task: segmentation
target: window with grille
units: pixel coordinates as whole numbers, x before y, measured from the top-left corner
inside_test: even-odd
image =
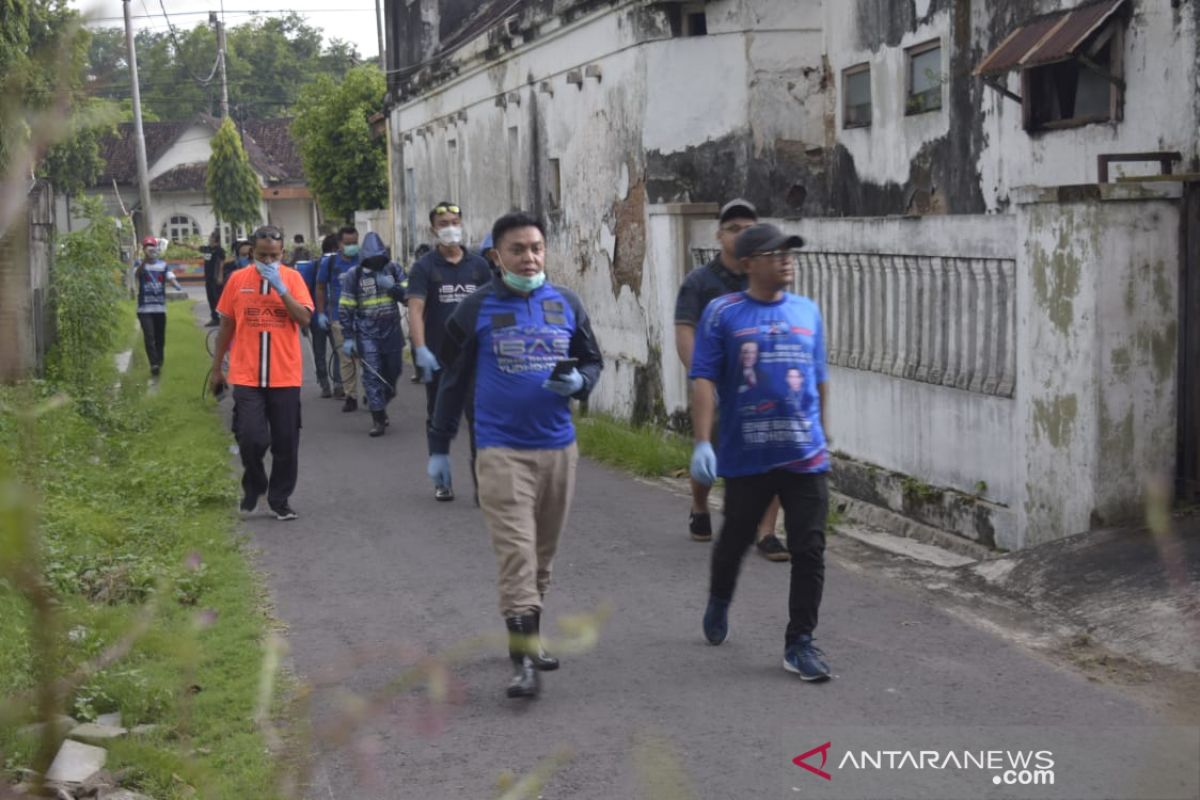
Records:
[[[162,229],[163,236],[171,241],[176,242],[201,235],[200,227],[196,221],[188,215],[177,214],[171,216],[168,221],[163,224]]]

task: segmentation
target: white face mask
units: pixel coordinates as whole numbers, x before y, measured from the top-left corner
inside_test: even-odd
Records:
[[[438,229],[437,234],[440,243],[447,246],[460,244],[463,240],[463,229],[459,226],[449,226]]]

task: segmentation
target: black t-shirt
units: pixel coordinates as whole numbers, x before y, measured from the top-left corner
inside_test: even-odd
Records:
[[[427,347],[436,354],[440,349],[445,333],[445,325],[458,304],[477,290],[491,281],[492,275],[489,263],[479,255],[464,251],[464,258],[457,264],[451,264],[435,249],[418,260],[409,272],[407,294],[408,299],[416,298],[425,300],[424,316],[425,342]]]
[[[708,304],[713,300],[724,295],[745,290],[748,283],[747,276],[736,274],[727,269],[718,255],[714,260],[705,265],[694,270],[686,276],[677,296],[675,315],[675,322],[689,324],[696,326]]]
[[[210,249],[204,266],[205,276],[207,280],[215,280],[222,275],[222,269],[225,256],[225,251],[218,245]]]

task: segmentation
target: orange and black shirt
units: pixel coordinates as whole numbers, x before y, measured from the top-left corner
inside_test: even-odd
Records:
[[[290,316],[282,299],[259,274],[256,268],[252,265],[233,272],[225,286],[216,311],[233,320],[236,326],[230,350],[229,384],[262,388],[300,387],[302,383],[302,349],[300,339],[300,327]],[[290,294],[302,305],[312,310],[314,306],[310,293],[300,273],[281,264],[280,273]]]

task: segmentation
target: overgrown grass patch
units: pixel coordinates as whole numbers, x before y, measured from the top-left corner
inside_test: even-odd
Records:
[[[16,410],[44,400],[52,390],[43,384],[0,390],[0,460],[0,475],[13,474],[38,494],[40,570],[57,599],[56,645],[61,656],[56,675],[34,674],[30,611],[15,587],[0,580],[0,699],[72,672],[124,637],[149,603],[157,607],[152,625],[127,656],[84,682],[66,701],[63,711],[81,720],[120,710],[125,726],[158,725],[154,734],[109,743],[109,770],[129,768],[136,787],[159,800],[197,796],[223,798],[274,797],[275,766],[253,719],[267,623],[261,586],[235,533],[236,482],[229,464],[230,436],[198,389],[209,362],[201,335],[186,304],[170,304],[165,362],[157,392],[147,392],[148,366],[126,302],[121,325],[134,349],[134,363],[118,391],[110,391],[117,377],[109,363],[96,363],[95,370],[114,373],[92,383],[105,391],[39,415],[30,436],[23,434]],[[18,737],[14,730],[0,730],[0,747],[8,769],[32,765],[36,743]]]
[[[590,415],[576,418],[577,439],[581,453],[588,457],[629,471],[644,477],[670,476],[685,477],[690,465],[692,443],[684,437],[657,427],[647,426],[635,427],[605,415]]]

